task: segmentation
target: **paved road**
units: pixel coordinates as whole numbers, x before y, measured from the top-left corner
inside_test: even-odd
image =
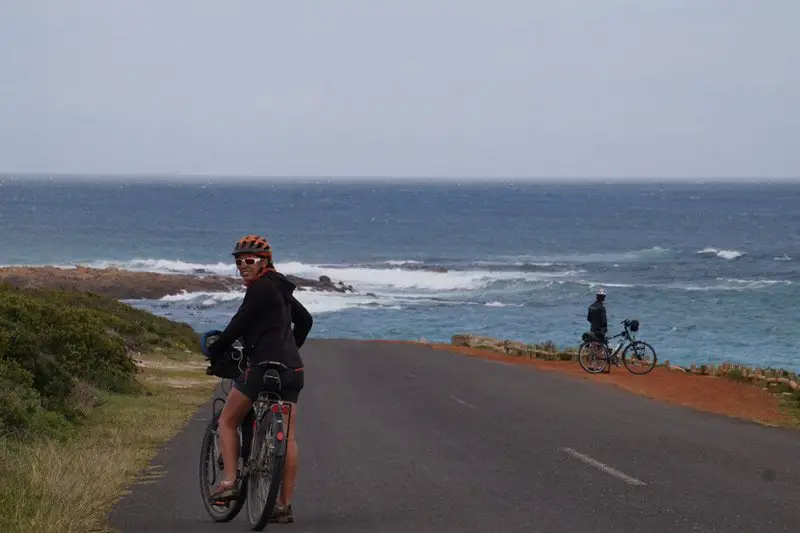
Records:
[[[300,532],[606,532],[800,532],[800,432],[769,428],[662,404],[613,388],[553,373],[472,358],[419,346],[311,339],[304,348],[308,376],[297,415],[301,464],[295,501],[296,523],[269,525],[267,529]],[[111,524],[125,533],[247,531],[245,511],[230,524],[213,523],[205,513],[198,491],[197,470],[200,438],[210,410],[203,408],[153,462],[165,468],[166,475],[148,484],[136,485],[111,515]]]

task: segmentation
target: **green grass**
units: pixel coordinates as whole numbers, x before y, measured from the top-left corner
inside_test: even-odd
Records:
[[[770,393],[778,395],[780,399],[779,406],[780,410],[787,415],[791,419],[787,425],[796,428],[800,428],[800,391],[791,389],[787,384],[779,383],[773,386],[768,386],[767,389]]]
[[[0,497],[4,503],[0,508],[0,531],[7,533],[81,533],[110,531],[105,522],[111,509],[132,482],[146,482],[146,478],[159,474],[147,470],[148,464],[159,448],[182,428],[198,407],[208,400],[217,381],[206,376],[200,368],[187,366],[182,369],[146,368],[140,377],[141,390],[134,394],[100,392],[103,404],[89,412],[78,430],[68,438],[57,439],[45,437],[27,441],[11,438],[0,438],[0,475],[4,481],[0,488]],[[183,386],[182,380],[192,385]]]
[[[46,289],[22,289],[0,282],[0,480],[0,532],[82,533],[106,531],[106,517],[112,506],[156,453],[156,449],[174,435],[202,403],[206,402],[218,380],[205,375],[197,334],[188,325],[176,323],[104,296],[71,291]]]
[[[781,403],[781,409],[792,419],[787,424],[788,427],[800,429],[800,402],[795,398],[793,399],[784,399]]]

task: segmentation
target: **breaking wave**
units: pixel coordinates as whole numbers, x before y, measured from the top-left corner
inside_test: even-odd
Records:
[[[729,260],[733,260],[741,257],[745,255],[745,252],[734,250],[724,250],[711,247],[708,247],[703,249],[696,252],[697,254],[702,255],[706,255],[715,256],[719,258]]]

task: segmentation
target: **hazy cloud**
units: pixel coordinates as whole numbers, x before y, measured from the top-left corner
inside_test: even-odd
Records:
[[[612,176],[800,176],[800,71],[799,2],[786,0],[562,0],[546,3],[523,0],[360,0],[269,2],[261,1],[4,0],[0,5],[0,170],[23,172],[91,172],[354,176],[499,176],[503,177]]]

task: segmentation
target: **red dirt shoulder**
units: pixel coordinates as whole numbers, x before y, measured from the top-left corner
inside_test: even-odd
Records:
[[[420,343],[413,341],[375,341],[378,342],[416,344],[440,350],[445,350],[467,356],[499,361],[511,364],[533,367],[540,370],[558,372],[576,378],[615,386],[636,394],[667,403],[753,421],[769,425],[787,425],[794,421],[790,415],[780,409],[780,398],[756,386],[719,377],[693,375],[658,367],[645,376],[633,375],[623,368],[613,368],[610,374],[589,375],[575,362],[551,361],[501,354],[484,349],[464,347],[435,343]]]

